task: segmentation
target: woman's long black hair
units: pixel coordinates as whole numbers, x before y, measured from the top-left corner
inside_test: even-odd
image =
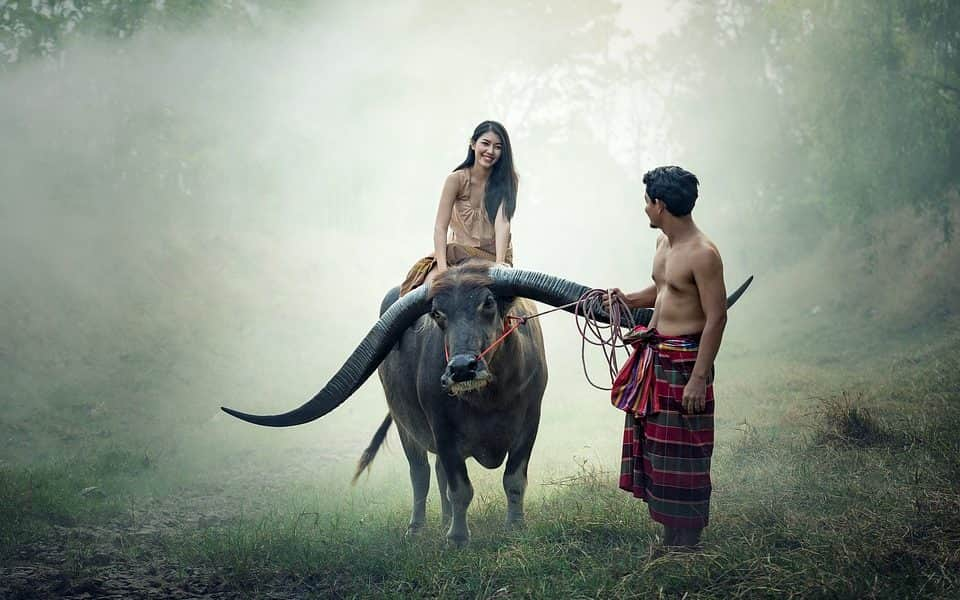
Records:
[[[484,121],[476,127],[472,136],[466,159],[454,169],[454,172],[475,165],[475,152],[471,146],[485,133],[492,132],[498,135],[502,142],[502,152],[499,159],[494,165],[487,181],[484,199],[484,206],[491,223],[495,222],[497,213],[502,203],[507,221],[512,220],[516,207],[518,180],[514,167],[511,144],[506,130],[503,125],[495,121]]]

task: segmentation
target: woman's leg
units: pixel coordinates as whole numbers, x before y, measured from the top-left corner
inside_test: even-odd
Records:
[[[418,261],[413,266],[408,273],[405,279],[401,285],[400,294],[402,296],[423,284],[430,271],[435,270],[435,262],[432,255]]]

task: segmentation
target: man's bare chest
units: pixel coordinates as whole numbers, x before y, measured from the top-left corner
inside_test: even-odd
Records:
[[[658,250],[654,258],[653,267],[653,279],[658,289],[668,288],[677,291],[685,291],[695,286],[692,269],[684,253],[680,252],[672,252],[669,248]]]

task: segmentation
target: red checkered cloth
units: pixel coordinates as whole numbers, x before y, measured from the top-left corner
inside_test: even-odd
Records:
[[[709,472],[714,440],[714,404],[712,375],[708,378],[705,411],[689,415],[682,407],[683,390],[696,362],[700,335],[662,336],[656,330],[641,327],[635,330],[635,350],[616,378],[611,395],[613,405],[626,412],[619,487],[646,501],[652,518],[668,527],[687,528],[702,528],[708,524],[711,483]]]

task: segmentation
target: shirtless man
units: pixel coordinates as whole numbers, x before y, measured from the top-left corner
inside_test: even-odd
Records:
[[[655,169],[645,174],[645,209],[651,228],[661,229],[653,264],[653,285],[632,294],[613,289],[611,294],[631,307],[654,307],[653,315],[648,327],[636,333],[640,339],[635,351],[614,384],[613,403],[626,412],[620,487],[646,501],[653,519],[663,524],[665,546],[695,547],[708,520],[711,487],[709,473],[713,442],[713,365],[720,346],[726,319],[727,303],[720,252],[695,224],[690,214],[698,197],[698,179],[691,173],[674,165]]]

